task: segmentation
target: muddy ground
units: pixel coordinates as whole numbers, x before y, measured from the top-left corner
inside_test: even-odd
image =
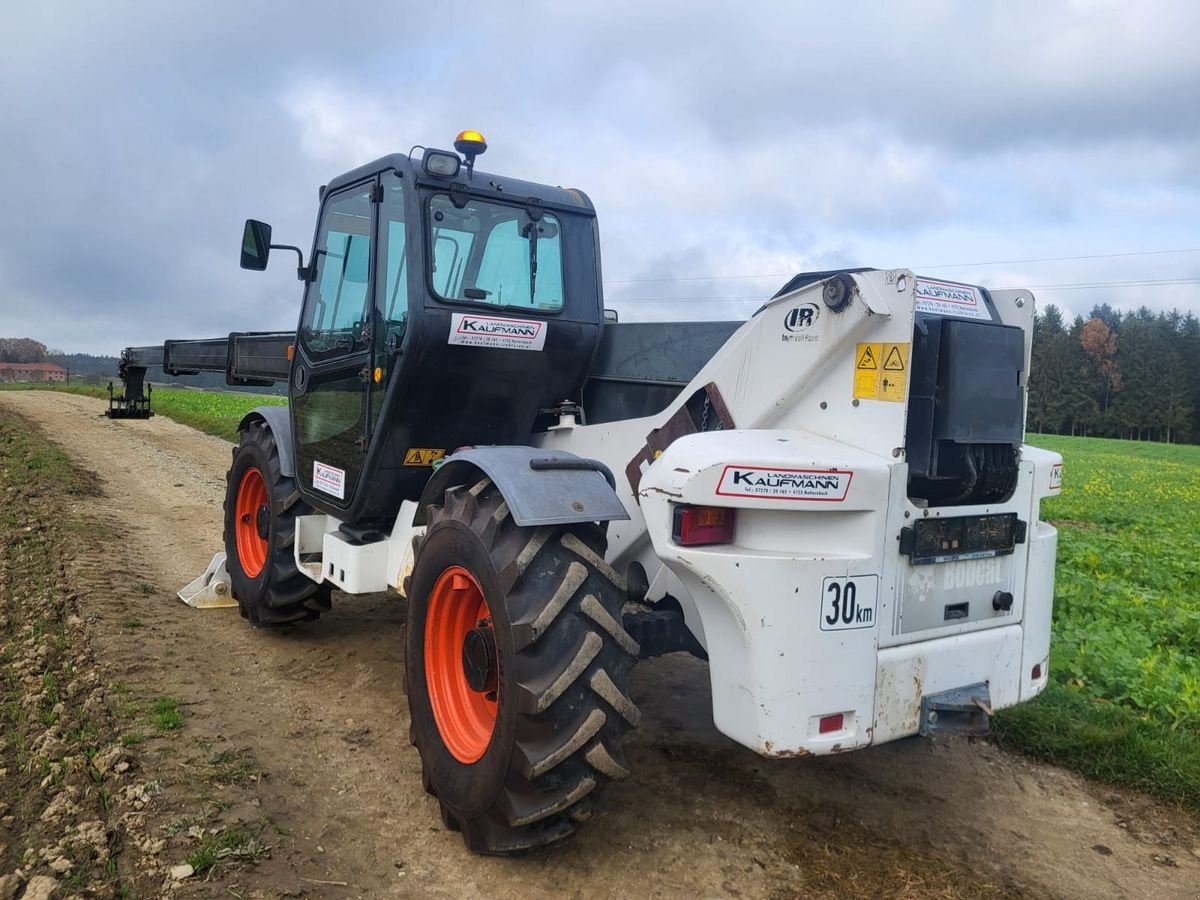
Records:
[[[27,895],[57,885],[58,894],[199,897],[795,897],[801,896],[1200,897],[1200,828],[1195,817],[1129,792],[1114,790],[978,742],[911,740],[835,758],[767,761],[732,743],[712,727],[706,666],[683,656],[639,664],[632,689],[644,720],[626,744],[634,775],[609,789],[609,809],[563,847],[517,859],[476,858],[440,825],[434,801],[422,791],[401,688],[404,606],[395,596],[335,597],[334,610],[319,621],[281,632],[254,631],[232,610],[196,611],[175,600],[174,591],[200,573],[221,544],[221,507],[230,446],[170,421],[109,422],[99,401],[70,394],[0,393],[0,413],[15,412],[0,428],[41,428],[86,471],[87,490],[61,494],[23,490],[21,472],[3,471],[0,501],[22,510],[3,535],[0,636],[19,702],[42,713],[27,720],[20,761],[12,739],[0,744],[0,815],[0,900],[36,878]],[[47,652],[72,688],[57,723],[46,709]],[[191,858],[212,867],[178,880],[169,870]],[[31,623],[41,603],[59,627],[39,634]],[[28,551],[29,535],[40,536],[46,561]],[[89,727],[68,733],[59,725],[84,719]],[[38,577],[39,566],[52,568],[50,589]]]

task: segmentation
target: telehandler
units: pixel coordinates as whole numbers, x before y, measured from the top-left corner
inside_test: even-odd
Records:
[[[331,592],[396,591],[407,600],[405,671],[413,740],[443,820],[476,852],[512,854],[570,836],[599,807],[607,783],[630,774],[619,743],[641,716],[630,696],[630,674],[637,659],[683,650],[708,661],[715,726],[766,758],[831,754],[938,731],[986,731],[992,711],[1029,700],[1046,686],[1057,531],[1040,518],[1040,502],[1061,490],[1062,458],[1023,443],[1034,299],[1027,290],[998,291],[920,276],[906,269],[825,271],[796,275],[745,322],[616,323],[604,310],[596,212],[585,193],[475,171],[484,137],[463,131],[454,148],[390,155],[346,173],[322,188],[312,252],[273,243],[269,224],[246,221],[240,265],[265,270],[272,249],[296,253],[304,300],[296,333],[241,334],[125,350],[117,415],[147,415],[144,370],[224,371],[230,384],[288,383],[288,406],[257,408],[244,417],[228,476],[222,553],[187,595],[195,603],[224,594],[255,627],[312,620],[331,608]]]

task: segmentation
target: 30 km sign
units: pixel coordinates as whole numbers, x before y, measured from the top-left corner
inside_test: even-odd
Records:
[[[820,627],[821,631],[830,631],[869,628],[874,625],[877,608],[878,586],[878,575],[863,575],[861,576],[835,577],[825,578],[822,585]]]

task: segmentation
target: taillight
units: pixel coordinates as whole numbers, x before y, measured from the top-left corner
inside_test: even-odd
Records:
[[[842,730],[844,726],[844,713],[839,713],[822,717],[819,721],[818,730],[819,734],[828,734]]]
[[[673,530],[673,538],[676,543],[686,546],[695,546],[732,543],[734,536],[736,510],[732,508],[676,505],[674,509]]]

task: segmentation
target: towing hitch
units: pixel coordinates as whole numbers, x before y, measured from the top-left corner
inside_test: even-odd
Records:
[[[921,703],[920,735],[925,736],[937,734],[952,734],[968,736],[984,736],[989,733],[992,710],[988,685],[984,682],[967,686],[923,697]]]

